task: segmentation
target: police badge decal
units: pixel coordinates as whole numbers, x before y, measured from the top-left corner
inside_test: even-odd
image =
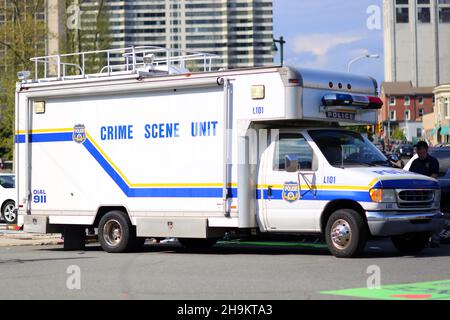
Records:
[[[290,203],[292,203],[296,201],[300,198],[299,186],[297,182],[291,182],[285,182],[283,189],[282,196],[284,200]]]
[[[86,139],[86,130],[84,125],[78,124],[80,125],[75,125],[73,131],[73,141],[74,141],[78,143],[83,143]]]

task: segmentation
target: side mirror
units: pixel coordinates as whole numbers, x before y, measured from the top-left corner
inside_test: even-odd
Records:
[[[291,155],[287,155],[285,158],[285,170],[288,172],[297,172],[300,168],[300,167],[298,159],[295,159],[294,156]]]

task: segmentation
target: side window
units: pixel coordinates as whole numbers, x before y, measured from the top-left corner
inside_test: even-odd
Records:
[[[310,146],[303,136],[299,134],[280,134],[279,138],[275,145],[274,170],[283,171],[285,170],[285,159],[287,155],[292,156],[299,160],[299,163],[301,170],[313,170],[313,161],[314,157],[312,148]]]

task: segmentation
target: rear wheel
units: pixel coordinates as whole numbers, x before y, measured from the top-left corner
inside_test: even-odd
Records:
[[[414,233],[403,235],[398,236],[394,236],[391,238],[393,244],[396,248],[399,251],[403,254],[412,255],[418,254],[428,246],[430,237],[430,233],[425,232],[423,233]]]
[[[326,225],[325,234],[326,241],[329,249],[333,255],[339,258],[348,258],[360,255],[364,251],[368,236],[368,229],[366,223],[358,212],[350,209],[343,209],[335,212],[331,215]]]
[[[126,215],[120,211],[111,211],[104,215],[100,220],[98,230],[99,235],[98,236],[100,244],[104,251],[111,253],[119,253],[131,251],[136,248],[137,241],[135,229]]]
[[[10,200],[8,201],[6,201],[2,208],[1,213],[3,220],[8,224],[16,224],[17,222],[17,214],[15,211],[15,205],[14,201]]]
[[[181,245],[190,250],[200,250],[207,249],[215,245],[219,239],[220,238],[208,238],[204,239],[192,238],[179,238],[178,240]]]

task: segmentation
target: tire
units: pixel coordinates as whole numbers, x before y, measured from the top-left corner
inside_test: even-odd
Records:
[[[85,227],[79,226],[65,226],[63,232],[64,243],[63,248],[66,251],[76,251],[83,250],[85,249],[86,237]]]
[[[186,248],[186,249],[195,251],[198,250],[204,250],[210,248],[216,244],[219,239],[220,238],[208,238],[204,239],[192,238],[179,238],[178,240],[181,245]]]
[[[136,231],[126,214],[120,211],[111,211],[104,215],[99,222],[98,231],[98,238],[103,250],[110,253],[116,253],[129,252],[135,250],[137,241],[136,235]]]
[[[11,200],[9,200],[5,202],[1,209],[1,215],[3,220],[8,224],[17,224],[17,217],[18,219],[17,213],[14,212],[15,206],[15,202]]]
[[[330,217],[327,222],[325,230],[325,238],[329,249],[334,256],[338,258],[351,258],[360,255],[364,250],[369,234],[367,224],[359,213],[350,209],[342,209],[334,212]]]
[[[430,237],[430,233],[425,232],[423,233],[414,233],[391,237],[392,243],[400,253],[408,255],[416,255],[422,251],[428,246]]]

